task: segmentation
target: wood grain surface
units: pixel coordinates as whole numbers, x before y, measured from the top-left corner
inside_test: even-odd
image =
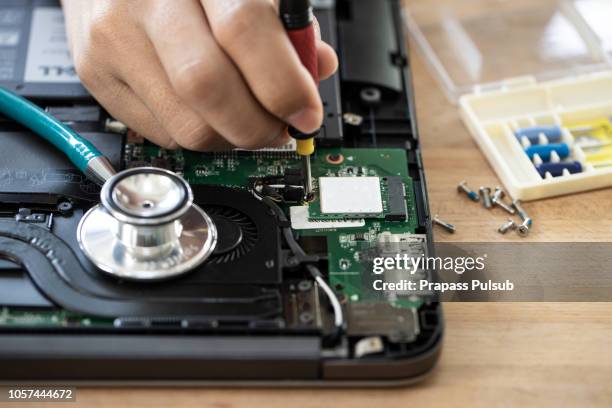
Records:
[[[446,332],[441,360],[431,377],[419,385],[401,389],[376,390],[368,389],[304,389],[294,390],[280,389],[114,388],[78,388],[78,406],[105,407],[137,406],[148,407],[264,407],[268,408],[301,407],[344,407],[515,406],[612,406],[612,303],[495,303],[481,304],[445,303]],[[460,121],[456,106],[449,103],[426,68],[420,55],[411,50],[419,126],[432,212],[455,224],[458,230],[454,236],[436,228],[436,240],[478,242],[521,239],[514,234],[502,237],[495,231],[506,217],[500,210],[488,212],[460,197],[456,191],[456,183],[465,178],[473,187],[498,185],[496,176]],[[533,232],[527,239],[533,241],[610,241],[612,230],[612,189],[598,191],[525,204],[535,223]],[[534,269],[539,261],[534,258]]]

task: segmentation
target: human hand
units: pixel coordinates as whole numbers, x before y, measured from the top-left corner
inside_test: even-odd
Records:
[[[274,0],[136,0],[128,1],[106,0],[62,0],[73,59],[82,83],[112,115],[138,133],[165,148],[181,147],[192,150],[223,150],[234,146],[249,149],[280,145],[287,142],[286,125],[290,125],[307,134],[319,128],[323,120],[322,105],[315,82],[301,63],[284,30]],[[337,57],[330,46],[319,40],[318,48],[321,79],[331,76],[337,68]]]

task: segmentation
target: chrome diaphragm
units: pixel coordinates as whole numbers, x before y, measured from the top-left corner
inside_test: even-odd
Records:
[[[123,279],[147,281],[168,279],[187,273],[204,262],[214,251],[217,241],[217,230],[212,220],[203,210],[193,203],[193,194],[189,185],[184,179],[172,172],[162,169],[145,167],[126,170],[115,175],[104,184],[101,193],[101,204],[94,207],[85,214],[78,227],[77,236],[80,247],[88,258],[102,271]]]

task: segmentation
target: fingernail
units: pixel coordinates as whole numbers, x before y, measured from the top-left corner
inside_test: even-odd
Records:
[[[309,108],[307,108],[289,116],[287,120],[288,124],[289,124],[300,131],[304,133],[312,133],[318,130],[321,126],[321,114],[316,110]]]

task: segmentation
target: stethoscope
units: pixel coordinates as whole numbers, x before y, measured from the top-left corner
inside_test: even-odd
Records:
[[[193,202],[193,194],[190,186],[183,178],[170,171],[151,167],[133,168],[117,173],[98,149],[67,126],[24,98],[0,87],[0,113],[27,127],[65,153],[75,166],[93,181],[102,186],[99,204],[90,209],[82,218],[77,229],[77,240],[84,254],[99,269],[118,278],[143,281],[161,280],[179,276],[188,272],[200,265],[212,255],[217,242],[217,230],[211,218]]]
[[[104,183],[101,193],[101,203],[88,211],[80,221],[77,231],[77,239],[84,254],[100,269],[119,278],[134,280],[160,280],[178,276],[192,270],[204,262],[213,253],[217,240],[217,231],[210,217],[199,207],[193,203],[193,196],[190,186],[184,179],[169,171],[156,168],[146,167],[125,170],[115,175]]]

